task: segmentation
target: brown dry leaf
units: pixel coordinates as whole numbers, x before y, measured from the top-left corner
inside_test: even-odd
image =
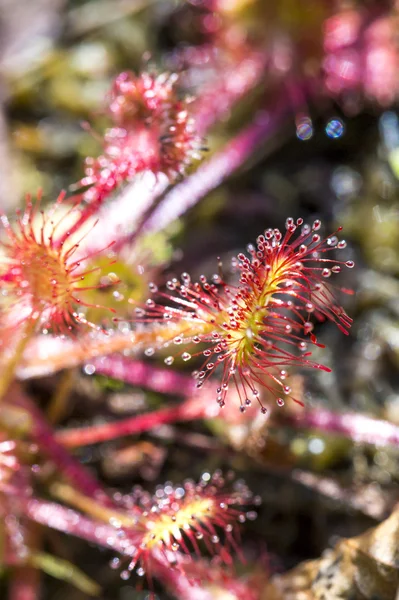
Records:
[[[288,573],[274,577],[264,591],[261,600],[396,600],[399,589],[399,509],[378,526],[357,537],[340,541],[333,550],[328,551],[319,559],[302,563]]]

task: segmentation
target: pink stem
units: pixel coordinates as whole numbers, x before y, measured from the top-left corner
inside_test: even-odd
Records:
[[[303,428],[316,429],[327,433],[344,435],[355,442],[367,443],[376,446],[399,446],[399,426],[386,421],[376,419],[368,416],[355,413],[335,413],[325,409],[317,409],[300,411],[295,418],[289,418],[289,424],[295,427]]]
[[[128,236],[136,229],[136,225],[158,196],[163,193],[169,184],[169,181],[165,175],[161,174],[156,178],[151,172],[146,171],[131,183],[127,184],[120,192],[118,196],[109,204],[98,206],[89,205],[83,209],[78,221],[74,226],[75,230],[87,221],[95,212],[98,223],[86,237],[81,249],[82,256],[88,254],[99,252],[116,240],[118,248],[120,245],[119,240]]]
[[[123,553],[125,547],[126,539],[124,536],[118,535],[118,531],[111,525],[104,523],[97,522],[68,507],[52,502],[44,501],[36,499],[18,499],[18,503],[19,507],[29,519],[45,526],[80,538],[92,543]]]
[[[145,362],[127,358],[120,355],[115,354],[89,361],[96,368],[96,373],[117,379],[134,386],[147,388],[155,391],[159,393],[184,396],[188,396],[194,392],[196,384],[191,376],[179,373],[166,369],[151,365]]]
[[[193,420],[203,418],[207,416],[203,401],[200,399],[190,399],[179,405],[166,408],[114,422],[91,426],[72,429],[68,429],[57,432],[55,437],[58,443],[70,448],[99,443],[125,436],[141,433],[162,425],[179,421]]]
[[[83,493],[103,503],[108,505],[112,503],[109,497],[103,490],[95,478],[74,458],[69,453],[54,436],[51,426],[45,420],[41,413],[26,396],[25,397],[21,392],[15,400],[16,403],[24,407],[32,417],[32,426],[31,435],[34,441],[38,444],[40,451],[44,453],[58,468],[60,472],[65,477]]]

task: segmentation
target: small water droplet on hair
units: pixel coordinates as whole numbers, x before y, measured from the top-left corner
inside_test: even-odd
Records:
[[[118,557],[114,557],[109,563],[110,568],[116,570],[114,569],[118,569],[120,567],[121,561]]]
[[[151,293],[156,293],[158,291],[158,287],[155,283],[151,282],[148,285],[149,289]]]
[[[305,335],[306,334],[310,333],[313,329],[314,326],[313,325],[311,322],[305,322],[303,326],[304,330]]]
[[[320,229],[321,225],[321,221],[318,219],[317,219],[313,222],[312,229],[314,231],[316,231]]]

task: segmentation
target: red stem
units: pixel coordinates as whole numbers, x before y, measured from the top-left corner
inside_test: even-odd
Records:
[[[125,436],[141,433],[162,425],[179,421],[183,421],[203,418],[207,415],[202,399],[194,400],[190,399],[179,405],[166,408],[136,416],[115,422],[107,423],[100,425],[71,429],[62,430],[56,433],[55,437],[58,443],[70,448],[99,443]]]

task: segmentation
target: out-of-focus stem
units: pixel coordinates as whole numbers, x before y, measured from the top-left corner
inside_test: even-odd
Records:
[[[162,409],[115,422],[92,426],[72,429],[67,429],[56,433],[56,440],[61,444],[69,448],[76,447],[98,443],[126,436],[145,432],[162,425],[179,421],[191,420],[203,418],[207,416],[206,409],[201,398],[196,399],[190,399],[179,405]]]
[[[124,552],[124,540],[122,536],[116,535],[117,529],[111,525],[91,519],[72,509],[53,502],[44,501],[33,499],[17,499],[18,504],[28,518],[47,527],[84,539],[90,542],[107,548],[111,548],[118,552]]]
[[[20,335],[20,337],[15,347],[9,360],[2,364],[1,368],[0,385],[0,403],[7,392],[14,379],[16,369],[23,356],[26,347],[34,332],[37,321],[37,318],[29,318],[26,323],[21,334],[18,329],[17,335]]]
[[[305,410],[298,412],[296,416],[287,418],[287,422],[294,427],[304,429],[314,429],[332,434],[338,434],[343,435],[355,442],[365,443],[377,446],[399,446],[399,427],[392,423],[356,413],[338,413],[332,412],[326,409]]]
[[[74,369],[67,369],[61,376],[60,381],[50,402],[48,410],[48,418],[51,423],[56,423],[60,421],[63,416],[65,410],[65,406],[68,399],[74,383],[75,375]]]
[[[142,361],[134,360],[116,354],[92,360],[92,363],[96,370],[96,373],[117,379],[133,386],[142,387],[153,390],[159,393],[183,396],[186,396],[193,393],[196,385],[194,380],[191,376],[176,372],[169,369],[155,366]]]
[[[380,521],[388,516],[391,512],[397,498],[397,494],[382,490],[372,482],[368,484],[358,485],[352,485],[348,487],[344,487],[340,481],[331,477],[326,477],[299,469],[294,469],[291,474],[292,479],[332,500],[348,506],[355,510],[360,511],[372,518]]]
[[[32,418],[32,425],[30,433],[34,441],[38,444],[40,451],[47,455],[58,468],[61,474],[80,490],[83,493],[107,505],[112,504],[111,500],[101,487],[95,478],[75,459],[64,448],[55,438],[51,426],[45,421],[40,412],[26,396],[19,392],[14,399],[14,403],[24,407],[27,412]]]
[[[101,206],[95,205],[87,205],[83,210],[78,220],[72,228],[77,231],[94,213],[98,220],[97,224],[87,236],[80,250],[83,256],[89,254],[100,251],[116,240],[119,247],[120,240],[127,238],[136,230],[136,225],[158,196],[164,192],[169,184],[169,179],[163,174],[159,174],[156,179],[152,172],[146,171],[138,176],[136,180],[128,184],[110,204]],[[56,243],[60,245],[62,237]]]
[[[12,571],[9,587],[8,600],[39,600],[40,596],[40,584],[41,574],[39,570],[31,566],[15,566]],[[41,537],[38,525],[30,521],[25,527],[25,532],[30,552],[37,553],[40,549]]]
[[[116,332],[109,335],[99,334],[95,337],[88,337],[75,341],[42,336],[32,342],[27,348],[22,361],[17,370],[17,375],[23,379],[49,375],[62,369],[75,367],[88,362],[93,358],[119,352],[129,351],[133,354],[142,353],[144,349],[150,346],[156,348],[161,347],[164,342],[172,341],[175,336],[187,334],[188,330],[187,321],[167,327],[162,325],[149,327],[141,331],[131,332],[127,334]]]
[[[133,527],[135,524],[135,519],[126,514],[113,509],[105,507],[97,503],[93,499],[82,494],[75,489],[65,484],[53,484],[50,488],[51,495],[60,500],[80,510],[91,517],[104,522],[109,523],[113,521],[117,521],[122,525],[128,527]]]
[[[40,571],[30,566],[17,566],[13,568],[9,587],[8,600],[39,600],[40,596]]]

